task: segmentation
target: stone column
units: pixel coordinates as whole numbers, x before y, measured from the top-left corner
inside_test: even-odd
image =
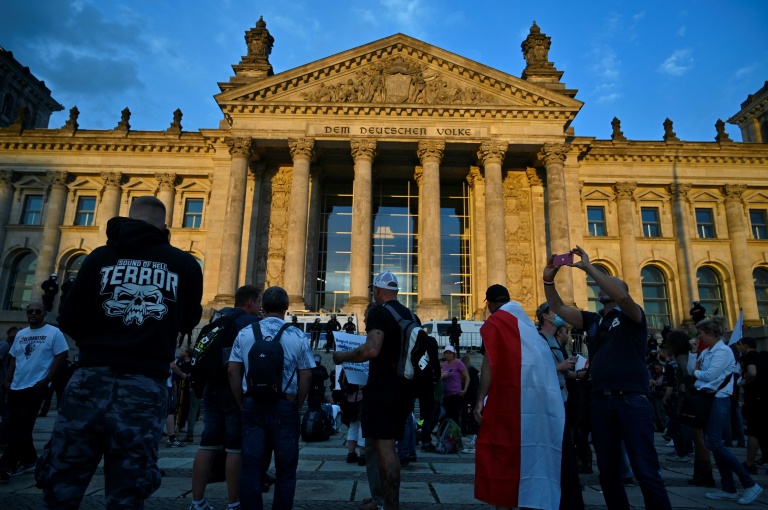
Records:
[[[693,186],[688,183],[674,183],[667,186],[672,197],[674,234],[676,239],[675,245],[680,292],[680,311],[681,322],[686,323],[691,322],[688,312],[689,308],[693,305],[693,301],[697,299],[698,291],[694,286],[695,273],[691,255],[691,233],[689,223],[689,211],[687,201],[688,194]]]
[[[62,225],[68,191],[66,184],[68,174],[64,171],[48,172],[50,183],[50,191],[48,195],[40,249],[35,274],[35,292],[38,297],[42,297],[41,285],[55,269],[61,234],[60,227]]]
[[[419,245],[418,254],[420,278],[419,285],[421,292],[421,298],[419,305],[422,320],[444,320],[447,316],[447,307],[442,300],[442,264],[441,241],[440,174],[440,165],[445,149],[445,141],[420,141],[417,153],[422,166],[422,201],[420,209],[421,227],[424,229],[419,231]]]
[[[622,278],[629,287],[630,294],[636,303],[643,307],[641,281],[637,253],[635,226],[635,217],[633,205],[633,194],[637,186],[636,182],[619,182],[613,186],[616,195],[618,214],[622,270]]]
[[[550,248],[552,254],[563,254],[569,252],[571,248],[564,169],[564,164],[571,147],[567,144],[553,143],[548,143],[543,146],[538,155],[539,159],[544,162],[546,168]],[[575,305],[573,289],[573,273],[569,270],[559,272],[557,276],[558,290],[565,304],[572,306]]]
[[[504,215],[505,215],[502,181],[502,165],[508,146],[508,142],[483,142],[478,152],[478,158],[484,167],[485,189],[486,236],[487,270],[487,285],[499,284],[507,286],[506,256],[506,236]]]
[[[13,199],[14,192],[13,181],[13,170],[0,170],[0,254],[4,254],[4,247],[7,230],[7,226],[9,222]]]
[[[122,191],[121,187],[122,173],[118,172],[102,172],[101,177],[104,182],[104,187],[102,190],[97,219],[99,226],[99,236],[104,244],[106,241],[106,232],[107,224],[110,219],[119,215],[120,200]]]
[[[413,178],[416,184],[417,193],[416,230],[416,235],[414,238],[416,254],[420,253],[420,248],[421,242],[420,233],[424,230],[423,225],[423,216],[422,212],[423,206],[423,166],[417,165],[414,170],[414,174]],[[416,275],[417,279],[415,303],[419,303],[422,299],[422,290],[421,283],[424,279],[421,270],[420,258],[417,262],[417,270]]]
[[[350,140],[352,156],[354,160],[354,170],[352,214],[349,298],[345,310],[349,313],[354,313],[361,318],[365,308],[370,301],[370,293],[368,286],[371,280],[372,208],[372,164],[376,156],[377,141],[370,139]]]
[[[314,139],[310,138],[288,139],[290,151],[293,161],[293,167],[290,202],[290,213],[288,226],[284,272],[284,279],[285,289],[289,296],[291,310],[306,308],[303,293],[305,272],[309,187],[310,163],[314,155]]]
[[[538,282],[541,271],[547,263],[547,254],[546,209],[544,195],[544,184],[540,169],[528,167],[526,173],[531,191],[532,223],[532,233],[534,254],[533,269],[533,273],[536,291],[536,303],[540,303],[544,301],[543,289]]]
[[[218,306],[226,305],[231,306],[234,301],[234,295],[239,283],[239,272],[242,247],[242,235],[244,223],[244,216],[248,163],[250,157],[252,153],[253,143],[252,139],[247,137],[225,138],[231,157],[229,183],[225,213],[222,232],[220,264],[217,291],[214,301]]]
[[[484,296],[487,289],[488,268],[486,230],[485,197],[485,181],[478,167],[472,165],[466,178],[470,188],[471,212],[471,229],[470,238],[472,258],[471,262],[472,268],[472,298],[471,309],[477,321],[482,318],[484,304]]]
[[[166,206],[166,218],[165,220],[166,226],[170,229],[172,225],[174,204],[175,188],[177,177],[175,173],[157,173],[155,176],[158,183],[158,199]]]
[[[750,326],[761,326],[757,305],[757,301],[751,267],[751,262],[748,256],[748,235],[742,200],[742,196],[747,187],[743,185],[725,185],[722,189],[725,199],[726,217],[730,241],[730,247],[739,307],[743,310],[744,318],[744,324]]]

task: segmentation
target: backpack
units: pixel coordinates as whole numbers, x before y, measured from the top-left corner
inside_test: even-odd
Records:
[[[437,437],[436,452],[440,454],[447,454],[458,453],[462,445],[462,437],[460,427],[451,418],[446,418],[440,425],[438,428]]]
[[[397,364],[397,375],[409,380],[416,378],[427,368],[429,357],[424,358],[427,351],[426,342],[427,334],[422,328],[421,324],[417,317],[409,310],[411,318],[407,319],[400,316],[391,305],[385,303],[383,306],[392,314],[401,330],[402,338],[399,360]]]
[[[220,316],[202,328],[197,338],[191,360],[191,374],[197,390],[198,385],[204,387],[207,381],[226,372],[226,368],[237,331],[236,318],[246,313],[243,309],[234,308],[225,312],[219,312]]]
[[[284,350],[280,340],[283,333],[291,324],[284,323],[271,342],[264,340],[259,323],[251,324],[255,341],[248,353],[248,368],[246,376],[247,396],[251,397],[255,402],[263,404],[272,404],[278,401],[284,394],[286,389],[291,383],[296,372],[294,371],[286,387],[282,387],[284,360]]]
[[[332,429],[331,422],[328,417],[326,409],[322,408],[314,410],[307,410],[302,419],[301,426],[301,438],[306,442],[324,441],[329,439]]]

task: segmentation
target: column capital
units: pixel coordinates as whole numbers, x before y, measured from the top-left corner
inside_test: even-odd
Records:
[[[726,184],[721,189],[722,194],[726,197],[726,200],[741,199],[742,195],[746,191],[747,187],[746,185],[742,185]]]
[[[224,140],[227,145],[231,156],[237,156],[248,157],[252,154],[253,146],[253,140],[249,137],[228,137]]]
[[[443,157],[445,148],[445,142],[433,140],[421,140],[418,145],[417,154],[422,165],[428,162],[435,162],[440,163]]]
[[[496,163],[500,164],[503,162],[508,146],[507,142],[490,141],[481,143],[477,156],[484,166],[490,163]]]
[[[175,173],[156,173],[155,177],[158,183],[158,188],[161,190],[173,190],[175,187],[177,176]]]
[[[692,184],[688,183],[672,183],[667,186],[667,189],[674,199],[685,200],[688,198],[688,194],[692,188]]]
[[[312,138],[298,138],[294,139],[289,139],[288,142],[291,156],[294,162],[298,159],[304,159],[311,160],[314,155],[314,146],[315,140]]]
[[[47,174],[51,187],[65,187],[69,174],[65,171],[48,171]]]
[[[12,185],[14,178],[14,174],[13,170],[0,170],[0,187],[7,187]]]
[[[414,178],[416,182],[419,189],[422,185],[423,179],[423,167],[421,166],[417,166],[415,167]]]
[[[526,175],[528,179],[530,186],[539,186],[543,188],[544,182],[540,173],[538,169],[530,167],[526,168]]]
[[[543,145],[538,154],[538,159],[544,162],[545,166],[558,163],[563,165],[571,148],[571,144],[559,143],[547,143]]]
[[[614,184],[613,188],[617,198],[633,199],[633,194],[637,187],[637,182],[618,182]]]
[[[104,182],[105,188],[114,187],[120,187],[122,179],[122,172],[102,172],[101,177]]]
[[[478,166],[470,166],[470,169],[467,175],[466,179],[471,189],[474,189],[475,185],[484,183],[484,178]]]
[[[376,158],[377,142],[375,139],[352,139],[350,142],[352,156],[354,161],[357,163],[358,159],[371,162]]]

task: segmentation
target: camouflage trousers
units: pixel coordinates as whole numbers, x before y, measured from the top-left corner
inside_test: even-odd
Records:
[[[39,488],[43,489],[43,509],[77,509],[102,457],[104,458],[106,509],[142,509],[145,500],[161,485],[161,475],[157,465],[158,447],[167,413],[168,392],[164,381],[134,374],[123,374],[106,367],[78,368],[68,384],[51,438],[38,460],[35,477]]]

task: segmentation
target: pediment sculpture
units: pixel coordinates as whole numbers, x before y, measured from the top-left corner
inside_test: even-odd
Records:
[[[307,101],[341,103],[398,103],[471,105],[490,104],[496,102],[493,96],[483,93],[476,87],[460,86],[445,79],[441,72],[433,70],[426,66],[399,56],[395,56],[371,64],[357,71],[354,77],[329,85],[322,83],[315,89],[301,94]]]

